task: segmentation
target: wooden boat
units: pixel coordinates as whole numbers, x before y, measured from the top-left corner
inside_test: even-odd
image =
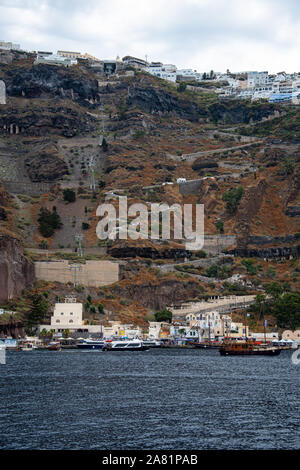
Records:
[[[228,342],[224,342],[219,349],[219,351],[222,356],[235,355],[258,355],[275,356],[280,355],[281,349],[276,347],[265,344],[266,345],[256,345],[255,343],[248,341],[240,342],[230,341]]]
[[[50,343],[47,349],[53,351],[62,351],[61,346],[59,342],[52,342],[54,343]]]

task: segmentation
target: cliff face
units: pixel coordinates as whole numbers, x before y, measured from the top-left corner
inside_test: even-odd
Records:
[[[24,255],[22,245],[20,241],[8,235],[0,235],[0,302],[4,302],[21,294],[23,289],[31,287],[35,280],[34,266]]]
[[[191,279],[186,285],[182,281],[171,279],[166,279],[155,285],[151,282],[139,283],[138,285],[134,284],[129,285],[114,290],[115,293],[138,302],[147,308],[150,308],[154,310],[159,310],[165,308],[171,304],[179,304],[182,302],[194,297],[199,294],[199,284]]]
[[[42,100],[31,101],[28,108],[20,105],[16,99],[13,101],[6,106],[1,108],[0,113],[0,129],[2,134],[8,134],[12,126],[12,133],[16,133],[16,125],[18,128],[18,132],[26,136],[47,136],[57,134],[67,137],[72,137],[82,133],[95,131],[97,120],[92,116],[86,113],[85,107],[74,107],[70,101],[64,100],[58,100],[50,106],[44,106]]]
[[[146,87],[144,88],[136,86],[129,89],[127,99],[126,98],[127,105],[137,105],[147,112],[155,114],[172,113],[184,119],[196,122],[198,121],[200,117],[207,117],[208,113],[205,109],[201,109],[198,105],[178,98],[168,93],[161,89]]]
[[[228,101],[221,101],[214,103],[209,106],[201,106],[198,104],[176,96],[161,89],[150,87],[133,86],[129,88],[126,101],[128,105],[136,105],[149,113],[157,114],[172,113],[183,119],[186,119],[192,122],[197,122],[201,117],[216,122],[222,122],[230,124],[245,123],[259,121],[274,114],[276,109],[275,105],[268,103],[259,103],[251,104],[236,100]]]
[[[261,180],[257,185],[246,188],[240,204],[238,210],[236,221],[237,249],[245,249],[247,246],[250,233],[251,222],[253,218],[258,211],[262,203],[263,198],[267,185],[265,180]]]
[[[68,174],[68,167],[61,154],[60,154],[56,145],[50,142],[48,144],[47,142],[44,144],[36,145],[36,147],[31,155],[26,159],[26,163],[28,174],[31,180],[35,182],[48,181],[53,181],[60,178],[64,175]]]
[[[98,91],[98,83],[96,79],[91,77],[84,69],[59,67],[45,64],[40,64],[29,67],[20,67],[16,70],[12,70],[8,69],[4,76],[8,96],[25,96],[26,98],[49,97],[57,96],[68,97],[83,104],[87,101],[96,99]]]

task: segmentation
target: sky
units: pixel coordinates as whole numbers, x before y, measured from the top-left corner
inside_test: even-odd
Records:
[[[232,72],[253,70],[274,72],[300,72],[300,0],[202,0],[0,0],[0,39],[20,44],[24,50],[43,50],[47,51],[68,50],[91,54],[101,59],[109,59],[131,55],[141,58],[175,65],[179,68],[191,68],[199,72],[210,71],[224,72],[228,69]]]

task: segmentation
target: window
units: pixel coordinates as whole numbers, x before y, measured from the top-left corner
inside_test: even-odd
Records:
[[[57,321],[56,319],[56,323],[60,323],[60,322],[59,318]]]
[[[73,312],[70,312],[70,315],[73,315]]]
[[[73,323],[73,320],[69,320],[69,323]]]
[[[61,315],[64,315],[63,311],[62,313],[61,311]]]

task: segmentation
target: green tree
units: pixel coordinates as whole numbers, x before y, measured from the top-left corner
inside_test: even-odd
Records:
[[[286,176],[292,174],[294,171],[295,167],[295,163],[294,159],[286,157],[283,162],[282,164],[282,168],[283,172]]]
[[[278,326],[284,328],[288,328],[292,330],[297,329],[300,325],[300,292],[289,292],[281,295],[276,301],[274,307],[274,315],[276,318]]]
[[[215,224],[216,227],[220,234],[223,234],[224,232],[224,225],[223,221],[218,220]]]
[[[185,91],[187,86],[185,82],[180,82],[179,87],[178,85],[178,90],[179,92],[183,92]]]
[[[29,310],[25,323],[28,329],[31,330],[33,329],[44,320],[46,314],[49,308],[49,304],[46,298],[42,295],[38,293],[33,293],[28,297],[30,305]]]
[[[103,152],[107,152],[108,148],[108,144],[105,138],[103,136],[102,147]]]
[[[246,267],[247,271],[248,274],[253,275],[257,274],[257,269],[254,265],[254,260],[250,259],[243,259],[242,261],[242,265],[244,265]]]
[[[155,320],[158,322],[171,322],[172,320],[172,313],[171,311],[167,309],[164,309],[155,313]]]
[[[66,202],[70,202],[71,203],[76,201],[76,195],[75,191],[72,190],[68,188],[63,191],[63,197]]]
[[[223,194],[222,199],[225,202],[227,202],[226,209],[228,213],[232,215],[236,213],[241,198],[243,194],[243,187],[239,186],[241,187],[235,188],[233,188]]]
[[[60,217],[57,212],[55,205],[52,210],[52,212],[48,209],[44,207],[41,208],[39,214],[38,218],[39,228],[40,233],[46,238],[50,237],[54,234],[55,230],[61,228],[62,224]]]
[[[274,301],[276,301],[283,293],[285,289],[284,289],[283,285],[280,284],[276,282],[271,282],[273,283],[267,284],[265,287],[265,291],[267,295],[271,296]]]
[[[100,314],[104,314],[104,308],[102,303],[99,303],[97,307],[98,311]]]

